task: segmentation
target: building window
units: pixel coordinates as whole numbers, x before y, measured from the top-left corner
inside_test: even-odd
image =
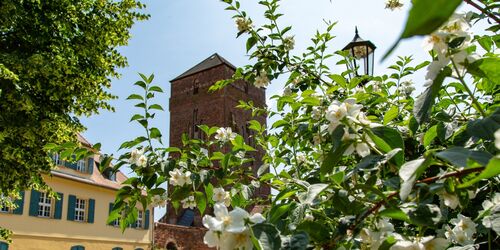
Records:
[[[56,153],[52,155],[52,159],[55,165],[57,166],[64,165],[64,163],[60,157],[60,155]]]
[[[48,193],[40,193],[40,195],[38,205],[38,216],[41,217],[47,217],[47,218],[51,217],[52,203],[52,197],[51,199],[48,195]]]
[[[82,172],[87,172],[86,161],[85,159],[81,159],[77,162],[76,166],[76,170]]]
[[[137,219],[135,223],[135,228],[142,228],[143,226],[143,211],[138,211],[138,215]]]
[[[7,207],[4,203],[0,209],[0,212],[7,213],[9,213],[10,210],[9,207]]]
[[[80,245],[76,245],[78,246],[73,246],[69,249],[72,250],[85,250],[85,247]]]
[[[116,247],[112,248],[112,250],[123,250],[123,248],[119,247]]]
[[[199,88],[199,82],[197,78],[193,83],[193,95],[198,94]]]
[[[86,200],[77,198],[75,204],[75,215],[74,219],[75,221],[84,222],[86,221],[86,215],[85,217],[86,207]]]

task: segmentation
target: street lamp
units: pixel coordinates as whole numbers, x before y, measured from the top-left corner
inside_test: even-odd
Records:
[[[351,58],[347,64],[348,69],[351,70],[350,77],[352,78],[355,76],[365,75],[369,76],[373,75],[374,63],[374,53],[376,46],[372,42],[368,40],[363,40],[358,34],[358,30],[356,26],[355,31],[355,35],[352,41],[343,48],[344,51],[349,51]],[[362,73],[358,73],[358,69],[363,69]]]

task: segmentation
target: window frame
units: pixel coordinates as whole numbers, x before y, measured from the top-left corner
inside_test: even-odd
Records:
[[[5,203],[0,209],[0,213],[12,213],[12,211],[8,206],[7,207]]]
[[[87,211],[88,207],[88,199],[82,199],[78,197],[77,196],[75,202],[74,221],[79,222],[87,222],[88,220],[88,215]]]
[[[138,210],[138,215],[136,220],[134,224],[135,228],[138,228],[143,229],[144,227],[144,211],[140,210]]]
[[[53,218],[54,211],[53,206],[54,208],[54,199],[50,197],[49,197],[47,192],[40,192],[40,195],[38,200],[38,204],[37,217],[44,218]],[[48,211],[48,215],[43,215],[47,213]]]
[[[76,168],[75,170],[79,172],[86,173],[88,168],[87,167],[87,158],[85,158],[78,160],[76,163]]]

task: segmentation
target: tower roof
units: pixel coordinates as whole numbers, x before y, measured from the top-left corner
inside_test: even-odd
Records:
[[[170,81],[175,81],[194,74],[197,73],[204,71],[217,66],[224,64],[231,68],[235,70],[236,68],[235,66],[218,54],[214,52],[214,54],[210,56],[185,72]]]

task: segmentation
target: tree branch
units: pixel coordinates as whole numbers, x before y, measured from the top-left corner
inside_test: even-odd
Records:
[[[471,0],[465,0],[463,1],[477,9],[481,12],[486,15],[490,18],[494,20],[499,24],[500,24],[500,18],[494,14],[488,11],[487,9],[480,6],[476,3]]]

